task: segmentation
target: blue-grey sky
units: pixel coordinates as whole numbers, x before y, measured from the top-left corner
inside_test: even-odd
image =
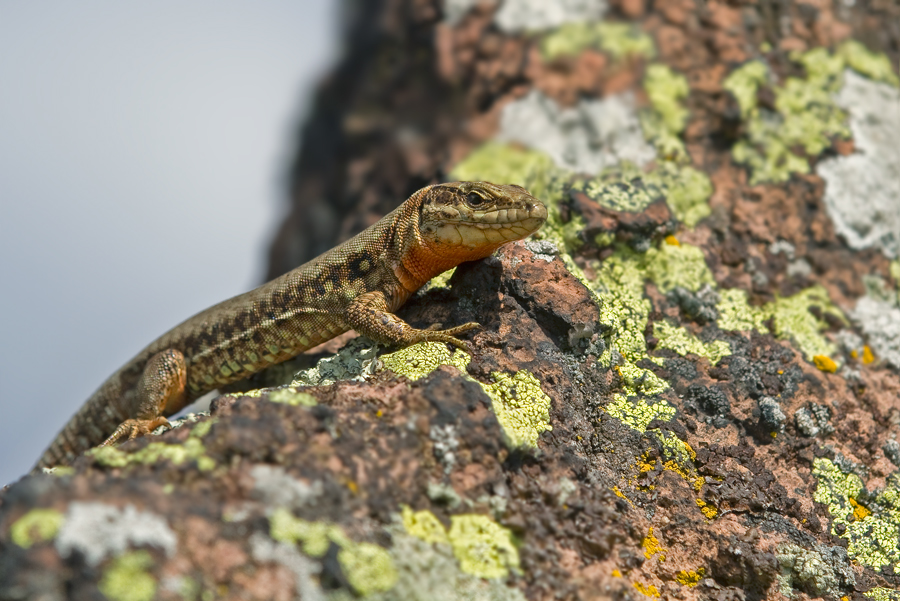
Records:
[[[201,309],[257,285],[263,273],[266,245],[286,204],[286,171],[296,143],[295,132],[308,107],[313,85],[335,59],[337,0],[196,1],[155,0],[151,3],[82,0],[73,2],[0,2],[0,487],[27,471],[63,424],[111,373],[158,335]]]

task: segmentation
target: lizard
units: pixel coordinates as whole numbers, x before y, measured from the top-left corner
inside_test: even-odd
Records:
[[[198,397],[289,359],[351,329],[379,343],[404,347],[423,341],[444,342],[471,353],[470,345],[456,337],[481,326],[474,321],[444,330],[435,324],[425,329],[413,328],[394,313],[411,295],[432,278],[464,262],[485,258],[507,242],[523,239],[538,230],[548,216],[546,206],[520,186],[475,182],[453,182],[433,185],[418,190],[393,211],[356,236],[287,273],[255,289],[215,305],[191,317],[156,339],[105,381],[66,424],[40,458],[34,469],[71,464],[80,454],[95,446],[106,446],[147,434]]]

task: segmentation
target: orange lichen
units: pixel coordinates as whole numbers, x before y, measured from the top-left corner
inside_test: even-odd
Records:
[[[647,596],[652,597],[658,598],[662,595],[657,588],[653,584],[645,585],[639,582],[635,582],[634,586],[638,591]]]
[[[825,355],[816,355],[812,358],[816,366],[816,367],[822,371],[832,373],[836,372],[838,367],[834,360],[829,357]]]
[[[680,246],[680,243],[678,239],[673,235],[669,235],[664,238],[666,239],[665,240],[666,244],[673,246]]]
[[[612,572],[612,576],[617,578],[622,577],[622,574],[620,570],[616,569],[615,568]]]
[[[659,556],[658,560],[662,562],[666,560],[665,550],[662,546],[658,538],[654,536],[652,527],[650,527],[647,536],[643,539],[642,544],[645,550],[644,554],[647,559],[649,559],[658,554]]]
[[[850,505],[853,507],[853,516],[855,521],[860,521],[871,515],[871,511],[864,506],[859,503],[853,498],[848,499]]]
[[[701,567],[694,571],[679,571],[676,575],[676,581],[685,586],[694,587],[702,580],[706,573],[705,568]]]
[[[711,520],[717,516],[717,509],[712,505],[707,503],[700,499],[696,499],[697,504],[704,516]]]
[[[875,358],[874,354],[869,346],[865,345],[863,348],[862,361],[865,364],[870,364],[874,362]]]

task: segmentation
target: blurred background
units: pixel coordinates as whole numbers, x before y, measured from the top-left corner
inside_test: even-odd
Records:
[[[26,472],[65,422],[111,373],[158,335],[201,309],[260,284],[266,272],[265,249],[285,211],[290,164],[297,152],[298,131],[317,80],[335,60],[338,4],[335,0],[272,0],[250,3],[229,0],[190,3],[161,0],[148,4],[123,4],[107,0],[73,3],[0,3],[0,487]]]

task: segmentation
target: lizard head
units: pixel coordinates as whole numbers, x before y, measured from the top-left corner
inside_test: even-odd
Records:
[[[458,262],[478,259],[488,256],[501,245],[507,242],[522,239],[538,230],[547,218],[547,210],[543,203],[522,187],[515,185],[501,185],[485,182],[454,182],[432,186],[424,191],[421,203],[419,229],[423,241],[435,251],[442,255],[451,256]]]

